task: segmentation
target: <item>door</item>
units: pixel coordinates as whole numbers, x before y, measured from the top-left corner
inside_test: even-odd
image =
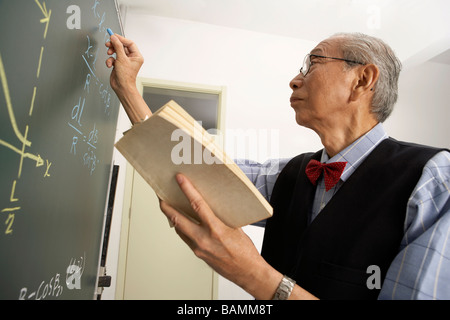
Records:
[[[131,169],[126,172],[132,176],[127,179],[127,188],[131,189],[130,193],[128,228],[124,228],[126,234],[121,236],[122,242],[121,249],[127,252],[121,255],[121,259],[126,259],[124,264],[123,291],[123,299],[165,299],[178,300],[215,299],[217,295],[217,275],[208,265],[198,258],[169,225],[166,217],[160,210],[158,200],[153,190],[135,170]],[[223,88],[201,87],[196,86],[144,80],[143,85],[144,99],[153,99],[151,94],[155,94],[152,104],[159,98],[162,104],[172,99],[176,101],[198,120],[208,124],[208,129],[220,129],[220,114]],[[189,110],[190,103],[197,107],[195,116]],[[210,111],[205,101],[211,101],[211,108],[217,108]],[[199,104],[203,106],[205,113],[198,109]],[[124,216],[128,212],[124,206]],[[208,95],[202,96],[202,92]],[[213,95],[218,97],[214,99]]]

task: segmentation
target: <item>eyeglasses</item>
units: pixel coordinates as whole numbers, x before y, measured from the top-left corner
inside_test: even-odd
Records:
[[[312,54],[307,54],[305,57],[302,68],[300,69],[300,73],[302,73],[304,77],[305,76],[307,75],[309,71],[312,64],[311,63],[311,57],[325,58],[330,59],[338,60],[356,64],[365,65],[365,63],[363,63],[356,61],[340,58],[330,57]]]

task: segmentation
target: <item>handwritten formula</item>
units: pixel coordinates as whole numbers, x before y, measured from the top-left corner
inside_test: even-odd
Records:
[[[96,108],[99,106],[90,106],[86,105],[86,97],[90,95],[100,95],[103,109],[106,117],[110,115],[111,89],[109,85],[102,82],[96,74],[96,66],[98,59],[99,47],[94,46],[89,35],[86,35],[86,43],[85,50],[82,52],[81,57],[87,69],[84,85],[84,89],[83,96],[80,96],[70,111],[70,118],[68,122],[69,127],[74,130],[74,134],[70,142],[70,153],[74,155],[81,155],[83,165],[84,165],[92,176],[99,162],[96,153],[99,133],[95,123],[90,128],[83,124],[83,114],[86,108],[92,107]],[[97,0],[94,0],[94,4],[91,9],[93,18],[97,20],[98,24],[98,28],[97,32],[103,35],[103,43],[107,41],[108,37],[107,29],[104,25],[105,17],[105,12],[100,13],[98,6],[101,3]]]
[[[14,142],[7,141],[0,138],[0,146],[6,147],[10,151],[14,152],[18,154],[18,170],[16,178],[11,183],[10,201],[9,205],[0,211],[6,215],[4,234],[9,235],[13,234],[15,217],[21,210],[20,200],[15,193],[16,187],[21,178],[23,165],[25,160],[30,160],[35,162],[35,167],[44,167],[43,177],[50,177],[50,168],[52,163],[47,158],[44,162],[40,154],[34,154],[27,152],[27,148],[31,147],[32,143],[28,137],[29,125],[26,125],[23,134],[17,124],[14,105],[11,99],[8,80],[5,70],[4,64],[0,51],[0,77],[9,117],[9,121],[12,128],[18,141]],[[35,0],[37,10],[41,12],[41,18],[39,22],[44,28],[42,36],[42,45],[40,49],[39,59],[37,61],[35,77],[39,81],[42,65],[42,61],[45,51],[45,42],[51,18],[52,11],[47,9],[45,3],[40,3],[40,0]],[[39,88],[37,85],[32,88],[32,98],[30,102],[28,116],[32,117],[34,109],[35,99]]]
[[[81,280],[85,265],[85,255],[78,258],[71,258],[64,277],[59,273],[54,274],[48,279],[40,281],[37,288],[31,289],[24,287],[20,290],[18,300],[42,300],[48,298],[57,298],[61,296],[65,289],[72,290],[81,290]]]

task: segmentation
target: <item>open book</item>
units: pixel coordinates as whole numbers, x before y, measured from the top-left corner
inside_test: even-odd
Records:
[[[272,216],[272,208],[266,200],[242,171],[225,153],[209,133],[204,130],[189,114],[174,101],[170,101],[145,121],[134,126],[116,143],[116,147],[128,161],[153,189],[159,198],[165,201],[182,213],[193,220],[198,222],[198,217],[191,207],[189,202],[178,186],[175,177],[177,173],[181,173],[188,177],[216,215],[220,219],[230,227],[239,227],[254,223]]]

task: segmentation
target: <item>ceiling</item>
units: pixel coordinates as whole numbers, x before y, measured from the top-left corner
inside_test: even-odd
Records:
[[[157,16],[173,18],[253,31],[319,42],[338,31],[356,31],[378,36],[394,44],[398,41],[407,42],[402,34],[403,30],[406,36],[412,37],[411,41],[418,42],[430,33],[449,34],[446,30],[450,30],[450,1],[446,0],[118,0],[119,4],[129,12],[139,12]],[[450,54],[442,54],[437,62],[450,64]],[[394,36],[392,30],[397,31]],[[435,53],[440,55],[443,51]]]
[[[158,16],[168,17],[254,31],[315,41],[330,35],[331,30],[353,30],[357,27],[363,26],[366,30],[371,9],[376,15],[375,10],[383,10],[388,7],[392,10],[403,3],[411,3],[415,0],[376,0],[377,6],[372,5],[373,0],[246,0],[119,0],[120,4],[126,5],[131,10],[136,10]]]

